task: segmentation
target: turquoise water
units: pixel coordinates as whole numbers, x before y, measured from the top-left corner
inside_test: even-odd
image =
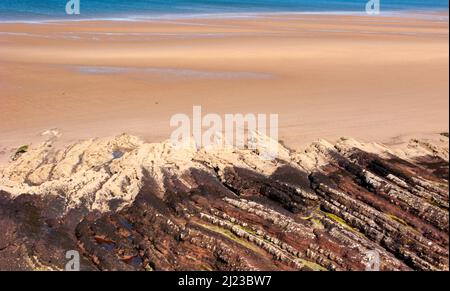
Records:
[[[70,18],[75,19],[87,19],[104,18],[108,19],[121,18],[130,18],[172,16],[192,16],[216,14],[224,14],[272,12],[364,12],[365,5],[368,0],[242,0],[130,0],[80,0],[81,6],[81,14],[69,16],[65,12],[65,7],[68,0],[0,0],[0,21],[23,20],[46,20]],[[448,10],[448,1],[440,0],[380,0],[382,11],[415,10]]]

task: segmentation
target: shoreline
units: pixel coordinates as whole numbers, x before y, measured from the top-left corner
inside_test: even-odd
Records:
[[[0,24],[46,24],[72,22],[148,22],[162,20],[176,20],[209,19],[213,18],[218,19],[228,19],[255,18],[277,16],[287,16],[291,15],[296,16],[348,16],[388,17],[413,16],[423,16],[446,17],[448,21],[448,9],[425,8],[423,9],[414,9],[382,10],[380,14],[376,15],[369,15],[363,11],[277,11],[269,12],[265,11],[257,12],[228,12],[194,13],[190,14],[184,13],[176,13],[170,14],[159,13],[152,15],[107,16],[103,17],[96,17],[78,18],[71,16],[67,16],[59,18],[39,19],[28,20],[24,19],[0,20]]]

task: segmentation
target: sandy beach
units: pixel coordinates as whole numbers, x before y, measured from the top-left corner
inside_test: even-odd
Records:
[[[56,1],[3,1],[0,5],[0,234],[0,270],[45,271],[157,271],[225,271],[273,271],[449,271],[449,13],[425,12],[427,8],[438,8],[447,3],[424,4],[412,0],[399,12],[370,16],[355,13],[315,14],[288,13],[220,15],[153,19],[6,22],[16,15],[24,18],[39,15],[56,15],[64,12]],[[209,120],[226,123],[219,131],[243,125],[227,121],[226,114],[278,114],[279,136],[271,139],[271,132],[256,132],[245,146],[220,147],[218,138],[212,146],[199,139],[200,119],[210,113]],[[258,2],[279,10],[282,3],[306,10],[311,1],[186,1],[90,1],[91,12],[131,15],[143,7],[155,12],[159,2],[170,12],[194,4],[198,10],[229,3],[228,9],[259,9]],[[170,121],[174,115],[193,123],[188,129],[195,137],[182,147],[174,146]],[[228,286],[256,287],[259,275],[239,276],[239,283],[231,283],[233,275]],[[331,1],[320,9],[344,9],[346,4],[359,5],[359,1]],[[167,286],[184,287],[177,272],[172,280],[156,275]],[[409,7],[423,7],[423,12],[406,12]],[[288,280],[274,277],[273,287]],[[293,285],[300,280],[296,272],[292,278]],[[110,11],[99,9],[115,4]],[[201,106],[202,114],[192,112]]]
[[[176,113],[192,113],[192,105],[201,105],[205,113],[278,113],[280,121],[280,139],[289,147],[298,148],[318,138],[333,140],[344,135],[363,140],[387,142],[401,140],[402,136],[423,135],[448,131],[449,114],[448,107],[449,37],[448,14],[385,16],[378,17],[342,15],[274,15],[241,18],[195,19],[180,19],[133,22],[92,21],[35,23],[0,23],[0,153],[40,140],[42,131],[58,127],[62,134],[60,141],[64,144],[85,138],[109,136],[125,132],[137,135],[148,141],[160,141],[168,139],[172,130],[169,125],[170,117]]]

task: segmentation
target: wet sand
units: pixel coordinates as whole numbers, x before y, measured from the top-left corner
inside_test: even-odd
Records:
[[[172,130],[169,125],[170,117],[176,113],[191,113],[193,105],[201,105],[205,113],[278,113],[280,121],[280,139],[290,147],[299,148],[318,138],[333,140],[342,136],[348,136],[367,141],[397,141],[404,136],[429,134],[448,131],[449,53],[449,36],[448,15],[437,14],[432,17],[410,16],[377,17],[332,15],[269,15],[251,18],[205,19],[181,19],[135,22],[90,21],[31,24],[0,23],[0,158],[12,148],[41,140],[40,132],[56,127],[62,132],[61,143],[68,143],[79,139],[108,136],[126,132],[155,142],[168,139]]]

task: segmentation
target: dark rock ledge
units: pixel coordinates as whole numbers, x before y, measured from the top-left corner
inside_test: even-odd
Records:
[[[179,159],[165,149],[137,142],[127,137],[127,141],[94,142],[89,145],[75,145],[64,152],[50,152],[37,148],[1,170],[3,189],[0,193],[0,270],[62,270],[66,264],[65,251],[78,250],[81,255],[81,268],[87,270],[364,270],[367,251],[378,251],[382,270],[449,270],[449,243],[448,148],[429,147],[415,141],[399,153],[385,149],[376,151],[356,142],[343,140],[335,145],[317,142],[302,153],[288,152],[276,162],[258,162],[254,152],[219,154],[184,153]],[[125,155],[117,160],[93,156],[94,151],[113,152],[119,144]],[[157,152],[153,158],[143,150]],[[36,156],[45,157],[33,165]],[[76,158],[71,153],[77,146],[78,150]]]

